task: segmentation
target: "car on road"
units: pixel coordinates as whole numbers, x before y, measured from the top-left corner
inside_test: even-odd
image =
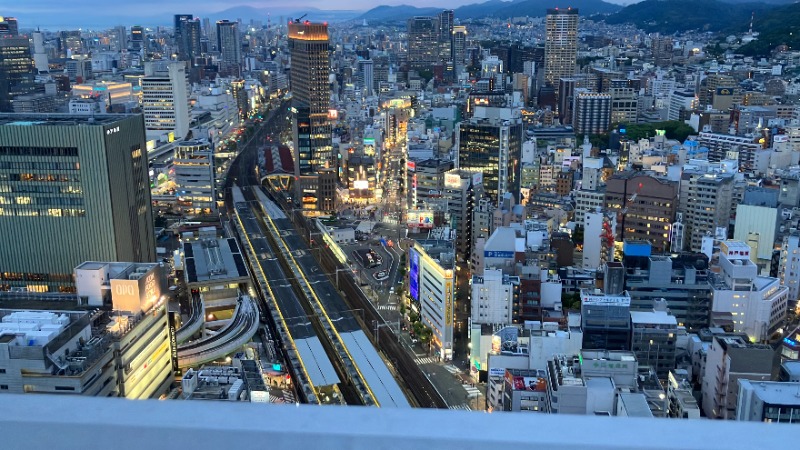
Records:
[[[374,273],[373,276],[377,281],[382,281],[388,278],[389,276],[388,271],[384,270],[380,270],[380,271]]]

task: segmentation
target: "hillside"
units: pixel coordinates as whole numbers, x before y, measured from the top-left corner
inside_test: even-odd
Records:
[[[659,32],[668,34],[692,30],[711,31],[717,31],[741,26],[746,28],[753,12],[758,16],[775,7],[762,3],[740,3],[734,4],[713,0],[646,0],[639,3],[627,6],[618,12],[609,16],[605,21],[610,24],[632,23],[648,32]]]
[[[369,10],[355,19],[360,20],[364,20],[376,22],[404,22],[409,18],[416,16],[427,16],[434,15],[442,10],[439,8],[419,8],[408,5],[403,5],[393,6],[381,5]]]
[[[800,48],[800,4],[796,3],[789,5],[777,7],[772,10],[761,15],[756,14],[754,25],[754,31],[759,32],[758,39],[740,48],[738,52],[751,56],[766,56],[777,46],[783,44],[787,45],[792,49]]]

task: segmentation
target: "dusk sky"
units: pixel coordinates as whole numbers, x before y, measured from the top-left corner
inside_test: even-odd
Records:
[[[0,15],[9,15],[18,17],[22,28],[39,26],[49,28],[58,27],[75,28],[139,23],[147,25],[166,25],[171,23],[171,15],[178,13],[189,13],[202,17],[239,6],[249,6],[272,12],[273,18],[310,8],[329,10],[360,10],[365,11],[379,5],[396,5],[405,4],[422,7],[435,6],[445,8],[453,8],[466,4],[481,2],[477,0],[440,0],[433,2],[429,0],[304,0],[297,2],[286,0],[237,1],[203,0],[139,0],[110,2],[103,0],[17,0],[8,2],[0,11]],[[619,4],[627,4],[635,2],[630,0],[605,0]],[[230,17],[235,18],[249,19],[249,17]]]

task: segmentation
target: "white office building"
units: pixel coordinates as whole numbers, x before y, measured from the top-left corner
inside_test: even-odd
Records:
[[[472,323],[485,324],[507,325],[512,323],[514,318],[514,305],[519,294],[520,279],[516,276],[504,275],[502,269],[484,269],[483,276],[473,275],[471,286],[471,299]]]
[[[796,234],[793,234],[784,236],[781,248],[781,254],[779,264],[779,277],[781,284],[789,289],[789,300],[794,303],[800,298],[800,235]]]
[[[748,380],[740,380],[736,412],[736,421],[755,421],[773,423],[800,423],[800,382],[755,382]]]
[[[166,141],[184,139],[189,131],[190,121],[189,88],[185,64],[181,62],[148,62],[145,66],[145,75],[142,79],[142,107],[148,140],[155,139]]]
[[[415,244],[409,251],[409,292],[413,301],[419,303],[421,321],[432,330],[432,348],[443,361],[452,360],[453,355],[454,309],[454,271],[452,267],[453,260],[445,268],[442,262],[431,257],[421,245]]]
[[[583,268],[587,270],[597,270],[607,260],[610,252],[607,239],[600,237],[608,234],[604,228],[610,225],[611,229],[610,237],[616,236],[616,216],[609,218],[606,214],[600,210],[585,213],[584,218],[584,237],[585,235],[582,258]]]
[[[175,148],[174,166],[175,174],[175,181],[178,186],[179,198],[183,200],[187,210],[194,213],[209,212],[216,210],[215,194],[214,157],[213,153],[208,142],[201,140],[179,142]]]
[[[781,325],[787,313],[789,289],[781,284],[778,278],[758,276],[758,267],[750,259],[751,248],[742,241],[728,240],[720,243],[719,267],[721,271],[713,277],[712,284],[714,291],[712,311],[712,322],[719,326],[728,325],[737,333],[746,333],[751,340],[759,342],[767,341]]]

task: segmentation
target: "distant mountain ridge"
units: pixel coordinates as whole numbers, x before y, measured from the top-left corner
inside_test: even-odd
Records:
[[[479,19],[487,17],[506,18],[527,16],[532,17],[541,17],[545,15],[547,9],[557,7],[565,8],[570,7],[578,9],[581,15],[608,14],[621,10],[622,6],[599,0],[570,0],[565,2],[545,0],[516,0],[512,1],[490,0],[485,2],[466,5],[454,9],[454,16],[459,19]],[[414,16],[430,16],[438,13],[445,8],[420,8],[408,5],[390,6],[382,5],[368,11],[356,18],[362,20],[381,22],[403,22]]]
[[[753,13],[758,17],[777,7],[764,3],[733,3],[714,0],[646,0],[641,2],[627,6],[618,12],[609,16],[605,19],[606,23],[612,24],[631,23],[648,32],[673,33],[694,30],[715,32],[734,28],[746,27]]]

